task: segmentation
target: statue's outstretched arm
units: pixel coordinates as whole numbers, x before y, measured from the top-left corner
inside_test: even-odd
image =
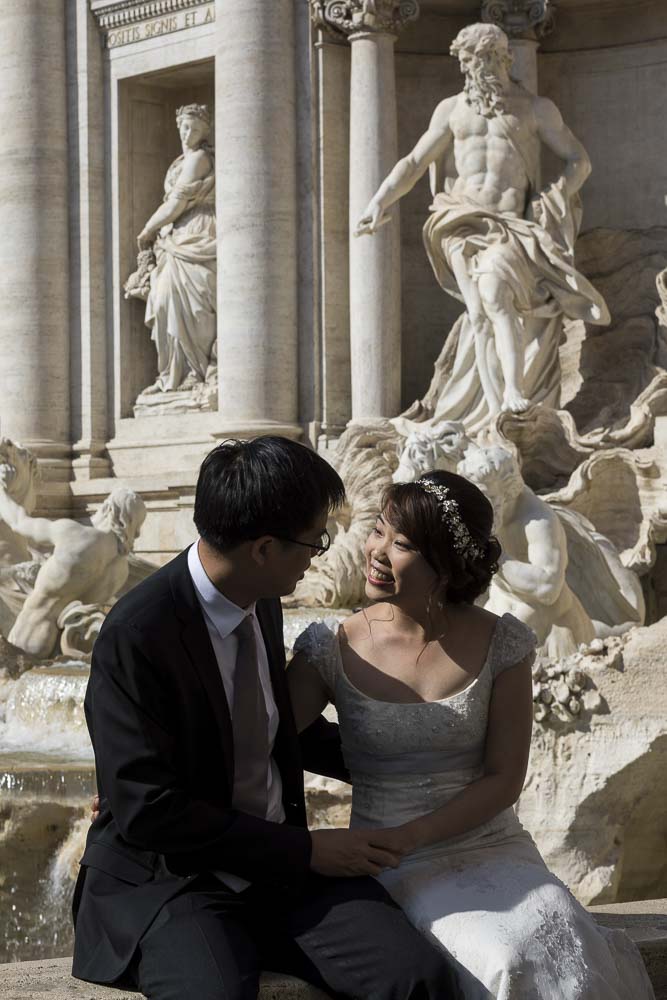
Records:
[[[39,546],[54,545],[54,523],[45,518],[35,518],[28,515],[24,508],[10,496],[8,489],[15,474],[14,466],[2,465],[0,469],[0,518],[5,521],[12,531]]]
[[[565,124],[557,107],[553,102],[545,98],[536,98],[535,110],[539,134],[542,142],[566,163],[563,173],[566,185],[566,193],[569,198],[582,187],[591,172],[590,159],[584,147]]]
[[[432,118],[428,130],[423,134],[411,152],[398,161],[369,203],[358,224],[354,235],[371,234],[388,219],[385,214],[387,209],[410,191],[427,170],[431,163],[443,156],[453,141],[453,135],[449,127],[449,118],[456,103],[456,98],[451,98],[440,103]]]

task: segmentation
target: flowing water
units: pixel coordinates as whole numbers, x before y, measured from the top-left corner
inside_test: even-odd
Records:
[[[83,713],[83,701],[90,667],[84,662],[73,661],[32,668],[16,679],[9,678],[0,662],[0,963],[71,955],[72,937],[70,909],[73,886],[89,825],[90,804],[95,787],[93,756]],[[308,790],[310,822],[320,826],[347,823],[347,792],[329,779],[310,778]],[[290,650],[297,635],[313,620],[323,617],[322,610],[294,609],[285,611],[285,644]],[[348,612],[338,611],[333,616],[342,620]]]
[[[78,661],[30,669],[15,680],[5,679],[0,685],[0,925],[5,930],[0,941],[0,962],[65,955],[71,950],[71,922],[69,915],[72,879],[81,851],[88,822],[85,817],[94,786],[92,751],[83,716],[83,699],[88,676],[88,666]]]

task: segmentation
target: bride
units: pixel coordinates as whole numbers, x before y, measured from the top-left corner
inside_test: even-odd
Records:
[[[492,534],[492,506],[474,485],[453,473],[435,472],[414,483],[393,485],[386,491],[376,525],[366,543],[367,596],[372,606],[346,620],[337,630],[316,621],[298,638],[288,676],[298,728],[306,728],[329,701],[337,706],[344,754],[353,782],[351,826],[379,828],[376,843],[401,856],[400,866],[376,874],[416,927],[453,956],[464,1000],[650,1000],[654,994],[637,948],[622,932],[602,929],[546,867],[536,847],[512,811],[526,776],[532,725],[531,665],[535,651],[535,634],[509,613],[499,618],[472,603],[488,586],[502,553]]]

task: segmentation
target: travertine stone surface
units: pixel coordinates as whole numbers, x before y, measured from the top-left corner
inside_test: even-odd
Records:
[[[667,899],[649,899],[635,902],[590,907],[600,925],[624,929],[639,947],[655,991],[656,1000],[667,1000]],[[70,977],[71,958],[63,958],[49,961],[28,962],[0,966],[0,994],[15,1000],[105,1000],[133,1000],[137,994],[84,984]],[[326,994],[298,980],[274,974],[264,974],[261,983],[259,1000],[324,1000]]]
[[[109,401],[107,391],[107,373],[111,363],[106,327],[105,172],[105,132],[103,52],[100,46],[98,29],[88,0],[76,0],[66,5],[67,33],[68,158],[72,196],[69,201],[70,281],[71,423],[74,477],[83,480],[110,473],[109,461],[104,453],[108,434]]]
[[[393,416],[400,411],[401,363],[400,319],[400,236],[399,217],[395,211],[392,225],[383,228],[375,242],[357,239],[353,232],[358,218],[380,180],[397,155],[397,136],[393,36],[386,33],[368,32],[351,36],[352,54],[350,124],[350,320],[352,395],[352,419],[359,420]]]
[[[290,0],[231,2],[219,0],[216,6],[216,134],[224,139],[216,161],[217,214],[219,247],[218,302],[219,411],[223,419],[244,422],[275,420],[293,424],[297,419],[297,240],[294,9]]]
[[[349,286],[349,232],[347,207],[349,202],[349,162],[350,49],[345,41],[332,39],[329,34],[322,31],[315,45],[317,70],[318,104],[318,185],[318,234],[320,281],[319,309],[322,343],[322,432],[327,437],[340,435],[351,416],[350,315]]]
[[[494,0],[482,0],[481,9],[481,21],[496,24],[511,38],[534,37],[541,37],[553,30],[555,25],[555,14],[554,7],[550,0]]]
[[[594,687],[583,694],[584,708],[598,706],[594,717],[564,727],[546,724],[534,727],[528,777],[517,807],[519,818],[536,840],[547,863],[584,903],[611,902],[664,895],[667,890],[667,860],[664,849],[667,826],[666,798],[659,792],[667,763],[667,738],[664,721],[667,714],[667,666],[664,653],[667,642],[667,618],[654,625],[635,629],[620,638],[606,640],[599,650],[580,657],[578,667],[591,677]]]
[[[407,22],[418,18],[419,6],[416,0],[381,0],[371,3],[359,0],[346,4],[333,4],[314,0],[311,4],[315,22],[348,34],[352,46],[350,96],[349,220],[350,234],[349,258],[352,418],[359,421],[393,416],[401,409],[400,232],[398,214],[393,212],[393,225],[385,228],[373,244],[355,239],[355,227],[364,207],[397,156],[398,148],[394,54],[395,38]]]
[[[82,1000],[137,1000],[137,993],[93,985],[71,978],[71,957],[44,961],[34,961],[0,966],[0,995],[13,1000]],[[259,1000],[326,1000],[327,994],[312,986],[291,977],[269,973],[263,975],[260,988]]]
[[[70,450],[68,219],[65,0],[55,0],[48,4],[33,0],[18,5],[11,0],[2,0],[0,7],[0,75],[3,96],[0,106],[0,133],[3,137],[0,155],[0,301],[0,366],[2,370],[2,394],[0,405],[2,433],[17,438],[47,462],[48,478],[69,478],[65,457]]]
[[[607,904],[589,907],[599,924],[612,928],[623,928],[639,947],[655,992],[656,1000],[667,1000],[667,898],[632,901],[614,904]]]

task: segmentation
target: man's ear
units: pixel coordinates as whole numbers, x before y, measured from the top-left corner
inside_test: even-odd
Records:
[[[276,543],[276,539],[272,536],[266,535],[254,540],[253,539],[250,551],[250,556],[259,566],[264,566],[270,557],[272,550]]]

